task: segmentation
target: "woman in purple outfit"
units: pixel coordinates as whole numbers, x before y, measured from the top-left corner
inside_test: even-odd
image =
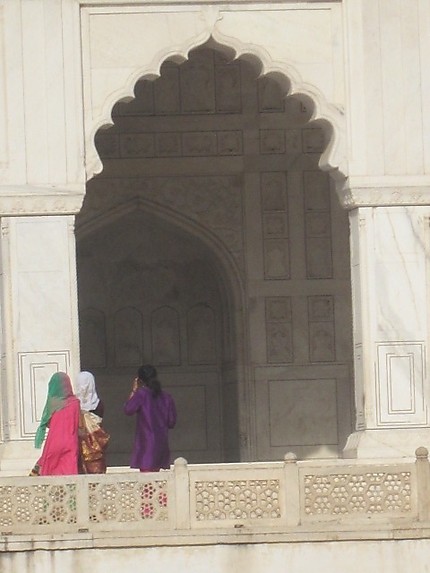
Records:
[[[137,414],[135,437],[131,459],[130,468],[138,468],[142,472],[158,471],[162,468],[168,469],[170,465],[170,453],[168,439],[168,430],[174,428],[176,421],[176,410],[174,401],[171,395],[163,391],[157,377],[157,370],[151,365],[143,365],[138,369],[137,378],[134,379],[131,392],[127,401],[124,406],[125,414],[130,415]]]

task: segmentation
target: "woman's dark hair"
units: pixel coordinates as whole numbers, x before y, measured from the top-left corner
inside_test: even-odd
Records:
[[[139,367],[137,374],[139,379],[147,387],[151,390],[154,397],[158,396],[161,392],[161,385],[157,377],[157,370],[151,364],[147,364]]]

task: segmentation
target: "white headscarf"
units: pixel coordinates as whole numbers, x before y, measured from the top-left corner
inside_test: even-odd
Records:
[[[92,373],[86,371],[82,371],[78,375],[75,386],[75,394],[79,399],[81,403],[81,409],[85,411],[90,411],[95,409],[100,401],[96,391],[95,383],[95,379]]]

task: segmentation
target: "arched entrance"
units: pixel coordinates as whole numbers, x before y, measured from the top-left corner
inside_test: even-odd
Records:
[[[84,206],[77,221],[82,367],[91,356],[86,357],[87,341],[92,333],[83,329],[85,323],[110,331],[105,350],[112,355],[104,365],[100,359],[99,380],[110,378],[106,394],[112,396],[111,408],[117,408],[126,390],[121,389],[121,399],[115,379],[118,334],[127,328],[107,325],[105,314],[89,301],[90,278],[104,277],[99,289],[111,290],[121,280],[133,277],[136,293],[144,282],[143,275],[158,272],[160,285],[172,283],[172,270],[190,260],[213,260],[211,251],[218,243],[238,275],[236,290],[243,298],[219,287],[216,300],[200,301],[201,309],[221,308],[215,340],[220,341],[223,353],[217,355],[217,396],[201,401],[201,426],[195,425],[195,433],[201,435],[205,415],[208,443],[219,443],[207,456],[197,447],[195,451],[180,444],[175,452],[191,460],[280,459],[289,448],[306,457],[337,456],[351,430],[352,383],[350,276],[347,216],[339,206],[328,176],[319,169],[321,155],[327,148],[326,132],[311,120],[315,107],[306,97],[285,98],[286,77],[260,77],[256,66],[242,59],[233,61],[211,44],[191,52],[188,60],[180,65],[169,60],[161,68],[161,78],[136,84],[134,101],[117,103],[113,111],[114,127],[97,133],[96,146],[104,165],[103,172],[89,182]],[[142,326],[142,357],[159,365],[170,388],[178,383],[177,396],[191,368],[207,377],[203,364],[190,364],[188,335],[193,331],[198,342],[198,321],[187,331],[187,314],[191,307],[184,309],[181,328],[180,312],[171,301],[159,302],[161,335],[146,334]],[[140,309],[117,298],[108,302],[112,325],[138,323],[145,314],[152,329],[155,309]],[[194,266],[193,279],[199,284],[228,284],[230,277],[215,264],[209,274],[204,263]],[[153,204],[188,227],[188,237],[148,216],[146,205]],[[131,430],[124,420],[117,446],[119,463],[126,463],[126,444],[131,443]],[[105,267],[110,265],[116,249],[107,246],[125,234],[129,238],[116,244],[124,259],[105,281]],[[105,263],[98,273],[96,264],[83,260],[89,244],[97,243]],[[157,364],[154,339],[168,346],[175,328],[179,338],[176,352],[164,349]],[[124,214],[113,223],[108,216],[91,241],[91,228],[103,212]],[[211,247],[205,251],[190,229],[196,224],[210,238]],[[188,418],[198,396],[191,391],[179,417]],[[130,252],[149,253],[149,263],[126,260]],[[184,255],[167,256],[163,249],[169,241]],[[159,237],[159,247],[151,247],[151,234],[141,228],[144,225]],[[192,282],[183,283],[185,299],[192,292]],[[208,417],[219,411],[217,430]],[[139,350],[132,350],[130,362],[138,363]],[[167,365],[163,354],[166,351],[175,361]],[[232,337],[231,325],[244,327]],[[182,434],[193,435],[185,425]],[[124,379],[133,372],[124,368]],[[205,328],[210,320],[199,319]],[[140,340],[135,327],[132,337]],[[127,205],[136,205],[136,214]],[[83,230],[88,229],[88,243]]]
[[[239,459],[237,412],[237,370],[236,329],[230,309],[235,306],[228,279],[214,251],[206,246],[194,228],[183,231],[173,216],[168,221],[156,205],[132,202],[105,214],[80,230],[78,246],[78,262],[82,368],[94,371],[99,391],[106,405],[105,425],[111,429],[110,464],[127,466],[135,421],[123,415],[122,407],[138,364],[151,362],[156,365],[164,387],[173,394],[179,414],[178,423],[171,440],[172,456],[185,456],[191,462],[214,462],[227,459]]]

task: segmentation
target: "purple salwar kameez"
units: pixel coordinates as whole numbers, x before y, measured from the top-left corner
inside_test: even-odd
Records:
[[[168,430],[174,427],[176,422],[176,410],[174,401],[170,394],[163,391],[155,397],[149,388],[142,386],[128,399],[124,406],[124,412],[128,415],[137,414],[135,437],[131,458],[130,467],[139,469],[143,471],[158,471],[162,468],[168,469],[170,465],[170,453],[168,439]]]

